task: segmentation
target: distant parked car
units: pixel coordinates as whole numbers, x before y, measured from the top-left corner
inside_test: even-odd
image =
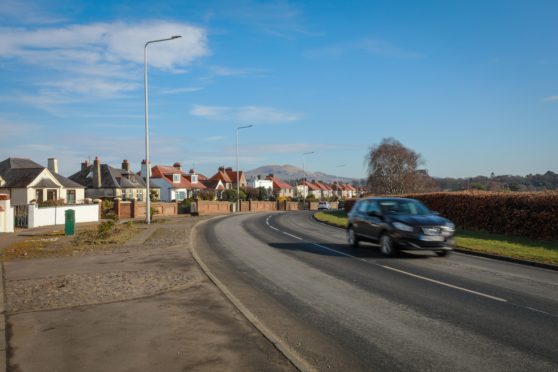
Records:
[[[328,202],[324,201],[320,201],[318,204],[318,210],[329,210],[330,208],[330,204]]]
[[[366,241],[379,243],[381,252],[387,256],[394,256],[398,250],[432,250],[439,256],[445,256],[453,249],[455,226],[451,221],[431,211],[419,201],[413,199],[399,198],[369,198],[357,201],[348,215],[348,221],[347,234],[348,242],[352,247],[357,247],[360,241]]]

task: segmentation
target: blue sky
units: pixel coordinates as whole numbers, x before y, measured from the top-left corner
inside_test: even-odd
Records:
[[[369,147],[390,136],[423,155],[425,166],[433,176],[466,177],[478,175],[558,172],[558,1],[269,1],[159,1],[4,1],[0,11],[0,157],[28,157],[45,165],[47,157],[58,157],[62,174],[68,175],[78,170],[82,160],[99,156],[102,161],[118,166],[125,157],[137,170],[144,153],[143,46],[144,42],[177,34],[183,38],[149,46],[149,88],[151,157],[153,164],[171,164],[176,161],[209,175],[220,165],[235,166],[235,127],[252,123],[255,127],[240,131],[240,165],[245,170],[268,164],[291,164],[301,167],[304,152],[315,152],[305,157],[306,169],[349,177],[365,177],[364,159]]]

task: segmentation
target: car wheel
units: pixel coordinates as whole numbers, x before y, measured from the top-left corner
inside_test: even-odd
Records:
[[[446,250],[442,250],[444,251],[437,251],[435,252],[437,256],[442,257],[448,256],[450,253],[450,251]]]
[[[396,252],[393,242],[390,236],[386,234],[385,234],[381,236],[380,241],[380,250],[382,254],[388,257],[392,257],[395,256]]]
[[[355,248],[359,246],[359,241],[357,236],[353,228],[351,227],[349,227],[347,232],[347,236],[348,242],[350,246]]]

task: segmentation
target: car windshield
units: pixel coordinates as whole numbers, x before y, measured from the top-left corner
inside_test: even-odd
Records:
[[[391,199],[389,200],[380,200],[379,202],[381,210],[385,214],[410,215],[424,215],[431,214],[431,212],[428,208],[418,201],[414,200],[404,199],[399,200],[395,199]]]

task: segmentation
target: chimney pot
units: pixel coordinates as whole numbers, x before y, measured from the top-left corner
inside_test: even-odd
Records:
[[[124,159],[122,163],[122,169],[128,172],[130,171],[130,165],[127,159]]]
[[[189,171],[189,174],[195,174],[195,172],[193,168],[192,167]]]
[[[173,165],[173,167],[181,170],[182,169],[181,167],[181,163],[179,162],[175,162]]]
[[[87,160],[86,160],[82,163],[81,164],[81,169],[82,171],[86,169],[87,167],[88,169],[89,164]]]
[[[225,169],[225,167],[223,166],[221,166],[217,169],[220,171],[224,171]]]

